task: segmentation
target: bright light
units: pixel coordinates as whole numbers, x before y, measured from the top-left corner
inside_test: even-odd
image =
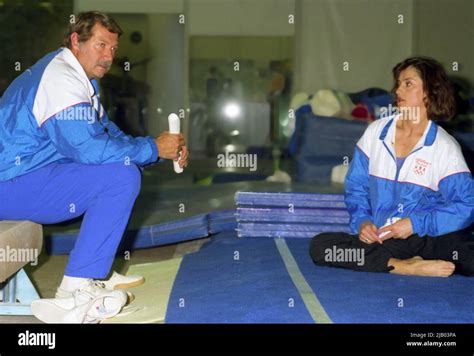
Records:
[[[234,102],[231,102],[224,105],[223,111],[225,116],[231,119],[234,119],[241,115],[241,106]]]
[[[236,151],[236,146],[232,144],[229,144],[224,147],[224,151],[231,153]]]
[[[239,131],[238,130],[234,130],[229,134],[232,136],[238,136],[239,135]]]

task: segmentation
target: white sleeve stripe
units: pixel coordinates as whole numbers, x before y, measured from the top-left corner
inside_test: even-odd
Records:
[[[451,173],[447,175],[440,179],[439,179],[438,183],[438,187],[442,180],[443,180],[448,177],[449,177],[453,175],[464,173],[468,173],[471,174],[471,172],[469,171],[459,171],[457,172]]]
[[[90,104],[90,102],[80,102],[75,104],[74,104],[60,110],[54,114],[45,119],[40,125],[40,127],[42,127],[44,123],[55,116],[59,113],[72,107],[82,104]]]

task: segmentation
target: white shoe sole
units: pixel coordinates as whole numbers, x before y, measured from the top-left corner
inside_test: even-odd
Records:
[[[60,298],[54,299],[40,299],[36,300],[31,303],[31,310],[34,316],[45,323],[98,323],[102,320],[116,316],[121,311],[124,304],[123,300],[120,299],[111,295],[102,295],[104,296],[99,296],[84,304],[70,309],[67,309],[58,304],[61,304]],[[99,306],[103,307],[99,313]]]
[[[136,287],[141,285],[144,284],[145,280],[143,277],[142,278],[133,282],[125,283],[118,283],[113,286],[114,291],[115,290],[122,289],[127,289]]]

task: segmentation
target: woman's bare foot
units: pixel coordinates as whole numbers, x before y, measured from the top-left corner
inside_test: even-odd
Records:
[[[395,268],[390,272],[392,273],[404,275],[427,276],[436,277],[448,277],[453,274],[456,266],[452,263],[447,261],[441,260],[425,260],[418,256],[408,259],[402,260],[391,258],[388,263],[388,266],[392,266]]]

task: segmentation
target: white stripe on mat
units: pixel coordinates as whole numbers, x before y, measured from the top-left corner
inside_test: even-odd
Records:
[[[325,311],[314,292],[305,279],[300,270],[293,256],[286,243],[285,239],[281,238],[276,238],[274,240],[288,272],[292,280],[300,294],[307,309],[315,323],[333,323]]]

